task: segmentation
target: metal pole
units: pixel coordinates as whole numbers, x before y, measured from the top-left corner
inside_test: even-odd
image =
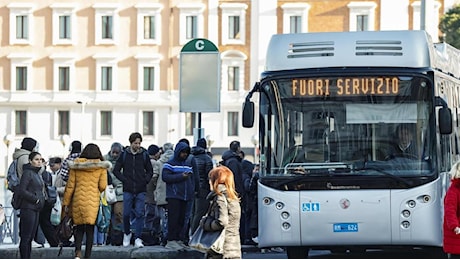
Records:
[[[420,16],[420,30],[426,30],[426,0],[421,0],[421,4],[420,9],[421,7]]]

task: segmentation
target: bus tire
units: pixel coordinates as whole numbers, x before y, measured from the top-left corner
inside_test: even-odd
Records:
[[[308,258],[309,249],[308,247],[296,246],[292,246],[290,247],[286,247],[287,255],[288,259],[304,259]]]

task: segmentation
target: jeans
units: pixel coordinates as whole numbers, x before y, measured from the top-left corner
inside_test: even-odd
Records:
[[[167,205],[158,205],[156,206],[160,217],[160,221],[161,231],[162,235],[161,242],[166,243],[166,241],[168,234],[168,214]]]
[[[153,234],[158,235],[161,233],[160,220],[160,216],[158,211],[158,207],[154,204],[150,203],[146,203],[145,206],[145,221],[144,228],[149,231],[153,231]]]
[[[131,234],[131,216],[134,210],[134,239],[141,238],[142,230],[144,225],[145,213],[145,192],[140,192],[142,193],[135,194],[128,192],[123,192],[123,218],[124,234]]]
[[[39,212],[28,208],[23,208],[25,209],[21,209],[20,215],[19,230],[20,241],[19,246],[20,258],[31,258],[32,241],[36,235],[39,223]]]
[[[97,245],[97,244],[101,245],[105,244],[105,233],[99,232],[96,225],[95,224],[94,231],[93,244]]]

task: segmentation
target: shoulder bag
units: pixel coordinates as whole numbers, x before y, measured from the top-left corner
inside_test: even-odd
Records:
[[[225,229],[220,230],[216,231],[205,231],[200,224],[197,229],[192,236],[189,242],[189,246],[193,248],[203,252],[207,252],[211,250],[216,253],[220,254],[224,253]],[[208,217],[211,209],[212,204],[208,207],[208,211],[204,217]]]

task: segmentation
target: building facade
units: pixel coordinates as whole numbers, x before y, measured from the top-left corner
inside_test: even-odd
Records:
[[[256,128],[246,129],[241,127],[241,107],[247,93],[258,79],[263,70],[268,41],[272,34],[331,31],[386,30],[415,30],[421,27],[422,4],[426,2],[425,29],[436,42],[439,35],[438,22],[443,13],[452,5],[454,1],[374,0],[361,1],[329,0],[294,1],[268,0],[147,0],[119,1],[95,0],[82,1],[54,0],[28,1],[21,0],[11,1],[0,0],[0,122],[0,132],[6,145],[0,146],[0,169],[6,169],[15,147],[19,147],[23,137],[30,136],[38,140],[43,156],[66,156],[71,140],[80,140],[85,144],[94,142],[106,153],[114,140],[128,146],[129,133],[137,131],[144,135],[143,145],[173,143],[184,137],[194,144],[193,129],[198,126],[198,114],[179,112],[179,79],[180,51],[187,42],[196,38],[206,38],[218,46],[221,62],[220,113],[201,113],[201,126],[217,159],[232,140],[240,140],[249,158],[253,156],[257,142]]]

